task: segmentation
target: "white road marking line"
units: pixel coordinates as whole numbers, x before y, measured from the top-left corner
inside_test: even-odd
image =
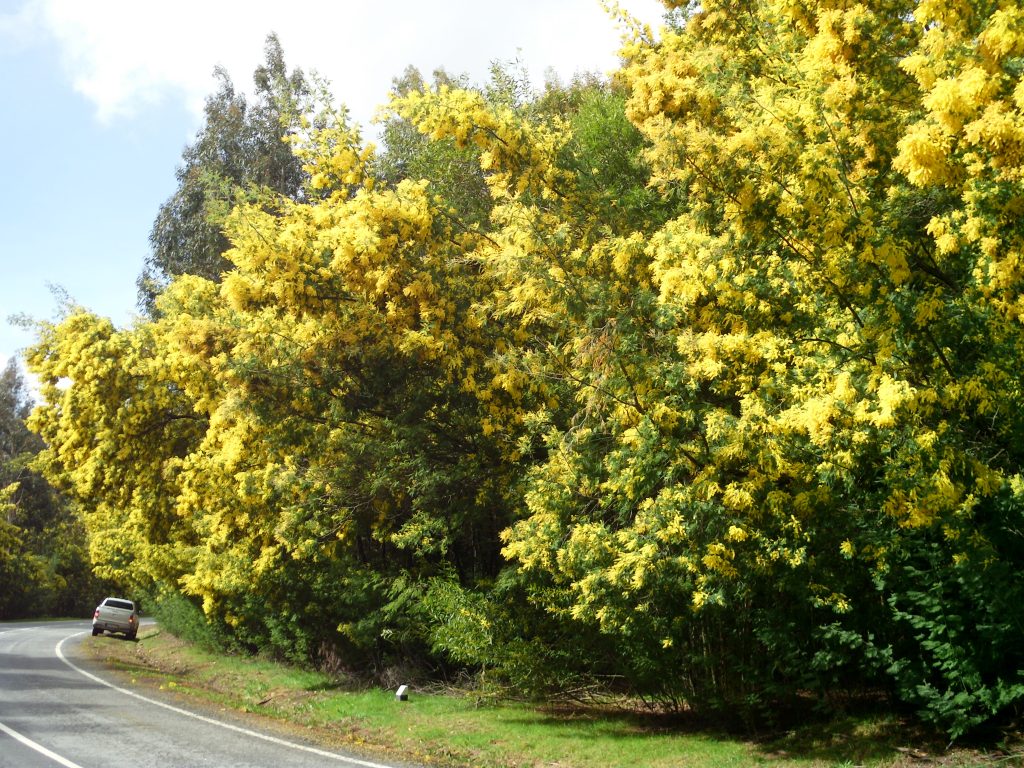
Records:
[[[75,671],[96,682],[120,693],[179,714],[188,717],[251,737],[316,755],[363,768],[395,768],[386,765],[357,759],[296,743],[220,721],[156,700],[149,698],[130,690],[115,685],[76,666],[63,655],[62,646],[69,639],[86,633],[84,631],[67,636],[58,643],[55,649],[57,657]]]
[[[57,754],[17,732],[0,722],[0,731],[10,736],[24,745],[52,760],[66,768],[82,768],[81,766]]]

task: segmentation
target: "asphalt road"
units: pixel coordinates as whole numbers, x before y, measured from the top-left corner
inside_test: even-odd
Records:
[[[399,768],[400,764],[388,764],[364,760],[255,730],[251,726],[185,710],[181,705],[143,690],[128,690],[80,657],[80,644],[89,634],[89,621],[69,621],[36,624],[0,623],[0,768],[97,768],[114,764],[141,768],[230,768],[235,767],[310,768],[314,766],[338,766],[342,768]]]

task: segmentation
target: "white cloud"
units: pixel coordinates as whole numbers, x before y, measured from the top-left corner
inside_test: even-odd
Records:
[[[6,53],[14,53],[30,45],[38,29],[38,21],[36,17],[36,9],[29,3],[9,13],[0,13],[0,41]]]
[[[418,0],[300,0],[296,2],[189,0],[170,2],[51,0],[29,0],[22,10],[22,29],[31,18],[58,42],[65,66],[76,90],[95,104],[98,117],[105,121],[130,116],[149,105],[166,99],[180,99],[199,115],[205,97],[213,90],[212,70],[217,64],[226,68],[238,88],[249,88],[251,74],[262,59],[263,42],[270,31],[278,33],[289,66],[318,72],[332,82],[334,95],[349,106],[355,119],[364,124],[387,95],[392,79],[411,63],[427,73],[440,66],[481,79],[492,61],[520,57],[539,85],[548,66],[566,80],[578,71],[607,71],[615,67],[619,34],[597,0],[520,0],[501,4],[484,0],[450,0],[428,3]],[[621,6],[656,26],[664,8],[655,0],[627,0]]]

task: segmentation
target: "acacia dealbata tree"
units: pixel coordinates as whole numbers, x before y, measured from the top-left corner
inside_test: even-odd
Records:
[[[666,24],[658,33],[629,22],[621,69],[610,84],[581,83],[536,94],[406,78],[385,112],[405,157],[380,158],[338,111],[306,123],[292,144],[308,178],[304,193],[239,204],[225,222],[231,268],[220,283],[194,276],[173,281],[161,297],[158,320],[122,332],[84,314],[47,328],[31,359],[47,389],[34,423],[50,445],[48,471],[67,480],[85,510],[90,531],[131,543],[140,577],[201,602],[207,616],[249,642],[305,657],[390,658],[427,653],[487,670],[487,678],[539,693],[567,680],[609,675],[640,695],[671,705],[762,717],[809,691],[885,690],[955,737],[1019,711],[1024,696],[1021,439],[1021,288],[1024,143],[1024,11],[1015,3],[880,0],[859,3],[713,0],[696,5],[666,2]]]

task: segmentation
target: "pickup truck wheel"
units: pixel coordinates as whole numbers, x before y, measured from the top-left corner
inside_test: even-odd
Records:
[[[96,636],[100,634],[101,634],[102,630],[99,629],[94,627],[93,629],[92,627],[92,636]]]
[[[132,632],[128,633],[126,633],[126,637],[127,639],[132,641],[136,640],[137,634],[136,630]]]

